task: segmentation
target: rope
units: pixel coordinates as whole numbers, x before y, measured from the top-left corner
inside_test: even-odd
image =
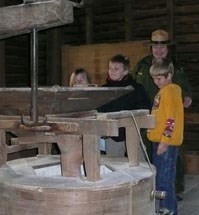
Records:
[[[148,164],[152,173],[155,174],[155,172],[154,172],[151,164],[150,161],[149,157],[147,153],[146,148],[143,142],[141,135],[140,130],[138,126],[134,116],[132,112],[131,111],[131,115],[137,131],[140,141],[140,144],[146,158]]]

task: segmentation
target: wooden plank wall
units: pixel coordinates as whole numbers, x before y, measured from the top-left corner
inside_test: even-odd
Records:
[[[143,45],[143,42],[133,42],[108,43],[102,44],[95,44],[76,46],[71,46],[67,45],[62,47],[62,85],[69,86],[69,82],[70,74],[78,68],[84,68],[88,71],[91,78],[93,84],[100,86],[105,83],[106,78],[108,73],[108,60],[113,56],[117,54],[122,54],[128,57],[131,63],[131,70],[140,59],[148,54],[148,47]]]
[[[0,41],[0,77],[1,75],[0,83],[0,87],[4,87],[5,85],[5,45],[4,41]],[[0,7],[4,5],[4,0],[3,0],[1,1],[0,2]]]
[[[30,74],[30,68],[28,68],[28,59],[30,58],[29,47],[29,42],[28,44],[29,39],[28,35],[23,35],[18,37],[14,37],[11,39],[9,38],[5,40],[4,39],[6,48],[5,51],[5,58],[6,66],[5,64],[6,76],[6,86],[9,87],[15,86],[18,87],[25,85],[23,86],[27,86],[31,83],[29,78]]]
[[[199,1],[195,0],[187,1],[189,0],[180,0],[182,1],[177,1],[176,14],[176,39],[179,45],[177,47],[178,59],[184,67],[189,79],[192,86],[193,95],[193,99],[192,111],[190,108],[190,111],[199,112],[199,72],[198,74],[199,68],[199,21],[198,23],[199,17]]]
[[[199,128],[198,120],[199,106],[199,27],[199,1],[195,0],[174,0],[174,8],[167,8],[172,1],[155,1],[157,0],[147,1],[143,0],[137,1],[119,0],[115,1],[111,0],[108,1],[102,0],[100,1],[94,1],[93,5],[93,43],[108,43],[119,42],[127,40],[137,41],[140,40],[146,40],[150,39],[151,32],[156,29],[161,28],[169,31],[173,27],[174,34],[173,36],[177,42],[176,51],[177,55],[177,59],[184,68],[192,87],[193,97],[193,102],[191,108],[185,110],[186,113],[193,112],[197,113],[197,117],[192,118],[193,122],[186,123],[184,139],[184,149],[198,150]],[[85,32],[87,28],[85,20],[86,13],[84,9],[75,11],[75,21],[72,26],[68,26],[64,29],[65,33],[64,38],[65,44],[76,45],[81,45],[87,43],[85,35]],[[126,20],[126,13],[132,10],[132,16],[128,24]],[[127,23],[131,28],[129,31],[130,38],[125,33]],[[173,16],[174,20],[170,20],[168,13],[173,11],[174,12]],[[124,3],[131,5],[131,9],[127,10]],[[172,24],[175,26],[170,26]]]
[[[8,38],[4,40],[5,44],[5,68],[6,74],[5,72],[6,80],[6,87],[23,87],[30,86],[31,84],[30,75],[31,77],[30,56],[30,42],[31,42],[30,38],[30,34],[23,34],[25,35],[15,36],[17,37]],[[41,85],[45,85],[46,83],[46,49],[46,44],[47,46],[45,32],[39,32],[38,35],[39,40],[38,43],[39,43],[38,48],[38,55],[39,83]]]
[[[167,8],[169,0],[159,1],[154,0],[150,1],[142,0],[138,1],[120,0],[115,1],[113,0],[106,1],[106,0],[93,1],[92,8],[93,6],[93,43],[104,43],[121,42],[127,40],[127,37],[125,33],[126,25],[129,24],[125,14],[126,10],[125,3],[131,6],[132,13],[130,34],[131,36],[130,40],[137,41],[150,39],[151,32],[156,29],[161,28],[166,30],[170,30],[171,21],[168,15],[169,9]],[[195,112],[199,111],[199,72],[198,74],[199,66],[199,21],[199,0],[174,0],[174,9],[173,7],[174,15],[174,37],[177,42],[177,46],[176,50],[177,54],[177,58],[181,65],[183,66],[192,86],[193,92],[193,100],[192,109],[188,109]],[[86,31],[87,27],[85,22],[86,18],[85,8],[75,10],[75,15],[74,24],[64,27],[64,43],[72,45],[81,45],[87,43],[86,38]]]

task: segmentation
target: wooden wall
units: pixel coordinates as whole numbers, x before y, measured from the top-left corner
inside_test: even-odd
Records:
[[[193,102],[191,111],[197,112],[199,109],[199,52],[199,0],[168,0],[158,1],[154,0],[150,1],[142,0],[138,1],[128,0],[116,0],[118,1],[110,0],[103,0],[93,1],[89,0],[83,9],[75,9],[75,16],[74,23],[65,27],[64,30],[64,43],[72,45],[81,45],[87,43],[108,43],[128,41],[150,40],[151,32],[159,28],[167,30],[171,33],[172,38],[177,42],[176,51],[178,61],[184,66],[185,71],[192,86],[193,96]],[[91,27],[87,23],[87,16],[89,8],[92,8],[92,20],[93,24]],[[92,30],[92,39],[85,37],[87,36],[87,32]]]
[[[174,39],[178,42],[177,51],[179,61],[184,65],[190,79],[195,86],[195,82],[191,79],[192,75],[188,74],[193,71],[195,76],[199,66],[198,63],[199,59],[197,54],[199,50],[198,44],[199,40],[198,24],[199,16],[199,2],[196,0],[178,0],[174,1],[168,0],[158,1],[154,0],[150,1],[142,0],[138,1],[128,0],[116,0],[118,1],[110,0],[109,1],[101,0],[96,1],[88,0],[84,8],[80,9],[75,9],[75,20],[73,24],[69,25],[64,28],[64,35],[63,39],[65,44],[72,44],[76,45],[88,43],[108,43],[132,40],[136,41],[150,39],[151,32],[157,28],[161,28],[172,31]],[[92,20],[89,21],[93,24],[88,23],[88,16],[91,16]],[[87,32],[90,32],[92,38],[88,38]],[[174,3],[173,8],[169,7]],[[90,8],[92,8],[92,13],[90,12]]]
[[[94,44],[75,46],[71,46],[67,45],[62,47],[62,85],[69,86],[69,79],[72,72],[76,70],[78,66],[86,69],[91,77],[92,83],[100,86],[105,83],[107,77],[108,67],[108,60],[113,56],[119,53],[129,57],[130,63],[131,63],[130,68],[131,70],[139,60],[148,54],[148,47],[143,45],[143,42],[135,41],[128,41],[130,42],[125,42],[98,44]]]
[[[159,28],[164,29],[170,32],[173,39],[177,42],[176,51],[176,55],[177,59],[184,68],[191,85],[193,94],[193,102],[191,107],[185,110],[186,113],[193,112],[198,114],[191,117],[185,127],[184,142],[184,149],[198,150],[199,128],[199,123],[198,125],[199,117],[198,115],[199,111],[199,54],[199,0],[170,0],[158,1],[154,0],[150,1],[142,0],[138,1],[124,0],[111,0],[107,1],[103,0],[97,1],[91,1],[90,5],[86,5],[86,8],[75,10],[75,22],[71,25],[65,27],[64,32],[64,43],[76,46],[79,45],[93,43],[112,43],[126,41],[134,41],[149,40],[152,31]],[[87,23],[87,12],[90,7],[92,7],[92,16],[93,24],[91,27]],[[88,38],[86,32],[91,31],[92,38]],[[70,73],[73,71],[67,71]]]

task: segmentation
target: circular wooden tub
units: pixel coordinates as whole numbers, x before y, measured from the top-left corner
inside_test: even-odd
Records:
[[[139,215],[144,214],[151,215],[155,215],[155,200],[151,198],[151,191],[153,190],[154,176],[146,163],[141,164],[136,167],[130,167],[127,161],[106,160],[101,167],[101,180],[96,182],[88,182],[82,172],[82,178],[70,178],[61,176],[60,167],[60,160],[59,156],[53,156],[39,157],[20,159],[7,162],[8,163],[0,168],[0,215],[50,215]]]

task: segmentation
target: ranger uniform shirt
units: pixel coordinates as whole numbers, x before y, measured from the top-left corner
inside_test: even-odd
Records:
[[[149,71],[153,61],[153,56],[151,55],[149,55],[140,60],[133,70],[133,78],[139,83],[143,85],[149,96],[152,104],[154,99],[154,98],[158,91],[159,91],[158,87],[154,84],[153,80],[150,75]],[[184,72],[183,68],[176,64],[174,64],[175,71],[172,79],[173,83],[177,84],[181,87],[182,91],[182,97],[183,97],[187,96],[192,97],[191,92],[191,88],[185,72]]]

